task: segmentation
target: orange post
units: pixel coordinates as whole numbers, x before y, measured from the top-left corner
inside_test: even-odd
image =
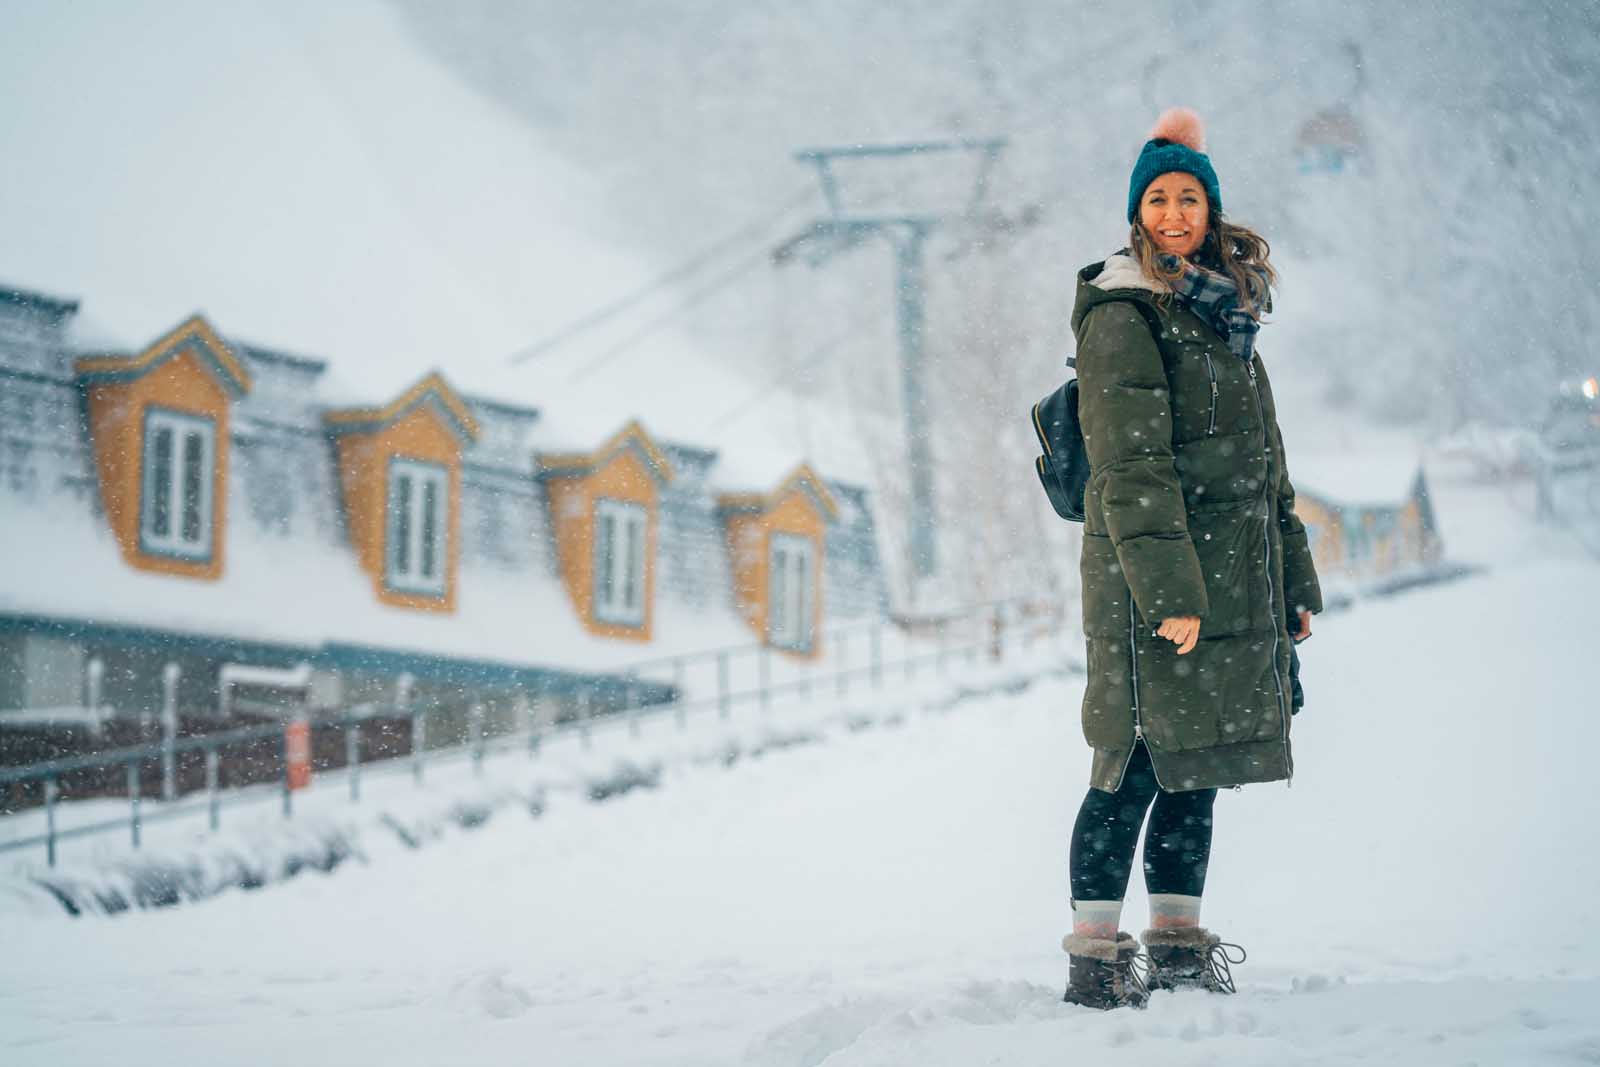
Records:
[[[312,775],[310,722],[304,720],[294,720],[286,726],[285,754],[287,763],[286,774],[287,787],[291,790],[298,790],[310,785]]]

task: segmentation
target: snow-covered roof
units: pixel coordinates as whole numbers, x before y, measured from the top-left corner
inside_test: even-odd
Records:
[[[69,317],[78,309],[78,301],[74,299],[50,295],[35,290],[13,286],[0,282],[0,304],[16,308],[58,320]]]
[[[128,567],[106,525],[90,521],[68,501],[58,500],[7,516],[2,539],[7,559],[28,560],[27,567],[10,567],[0,589],[0,613],[120,626],[313,649],[332,644],[517,666],[599,670],[711,648],[750,643],[751,633],[730,608],[690,607],[669,597],[656,597],[654,639],[647,645],[596,637],[585,629],[559,578],[533,567],[507,569],[464,560],[458,575],[456,612],[441,615],[382,604],[353,552],[302,537],[276,537],[260,533],[247,521],[229,523],[225,573],[216,581],[185,580]],[[228,507],[237,515],[249,506],[238,481],[233,479]]]
[[[135,352],[198,308],[261,363],[305,349],[325,365],[310,393],[299,384],[277,390],[325,408],[384,404],[434,370],[465,394],[540,411],[529,448],[553,451],[592,450],[633,418],[653,436],[729,455],[757,448],[781,454],[778,472],[808,460],[823,476],[866,484],[871,464],[826,404],[807,404],[742,366],[737,341],[712,354],[657,303],[548,353],[513,365],[510,355],[654,280],[671,264],[603,237],[613,214],[604,187],[420,52],[388,6],[363,0],[314,12],[109,10],[93,13],[7,11],[6,26],[32,46],[0,73],[0,89],[33,101],[7,130],[8,181],[18,194],[0,202],[0,231],[32,236],[26,213],[38,202],[72,204],[44,239],[0,249],[0,268],[77,292],[93,305],[95,319],[73,343],[74,351]],[[145,60],[181,36],[194,63],[152,68]],[[171,173],[192,161],[217,179],[186,182],[175,199]],[[107,130],[116,131],[117,168],[104,167]],[[757,476],[749,489],[776,484]]]
[[[1290,474],[1298,494],[1317,497],[1341,505],[1394,505],[1409,499],[1418,472],[1422,467],[1420,458],[1413,454],[1376,456],[1370,453],[1354,457],[1348,457],[1327,453],[1290,454],[1289,461]]]

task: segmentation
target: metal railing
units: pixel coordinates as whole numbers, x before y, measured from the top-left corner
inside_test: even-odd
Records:
[[[942,628],[931,642],[908,641],[898,659],[885,655],[886,624],[878,622],[848,628],[861,635],[867,651],[857,666],[842,656],[782,680],[772,678],[771,649],[727,648],[640,663],[629,670],[621,707],[601,711],[592,688],[577,690],[575,715],[558,720],[555,700],[547,694],[521,695],[521,723],[494,737],[487,731],[484,703],[471,705],[465,742],[428,748],[429,721],[443,706],[370,705],[310,723],[319,728],[343,731],[345,764],[318,773],[344,772],[351,803],[360,803],[364,773],[410,773],[418,786],[425,784],[427,764],[467,758],[480,775],[488,754],[521,749],[535,758],[546,740],[575,734],[583,747],[592,746],[595,733],[624,730],[637,739],[645,722],[670,716],[683,731],[691,714],[714,712],[725,721],[738,706],[754,703],[768,711],[776,697],[793,695],[805,700],[827,691],[842,699],[861,683],[880,690],[894,671],[907,681],[930,669],[943,675],[956,659],[973,665],[987,652],[992,661],[1003,662],[1013,649],[1050,639],[1060,631],[1065,616],[1059,611],[1031,615],[1014,610],[1019,600],[982,605],[971,617],[987,622],[953,642]],[[220,830],[223,807],[278,798],[284,819],[293,818],[295,786],[285,723],[272,723],[181,738],[168,734],[160,741],[0,770],[0,788],[34,781],[43,783],[45,831],[0,842],[0,853],[44,846],[48,866],[57,865],[59,841],[125,829],[133,849],[141,847],[143,828],[149,823],[205,813],[211,831]],[[68,827],[58,827],[61,779],[73,772],[125,768],[127,815]],[[221,783],[221,754],[226,748],[275,741],[277,768],[273,780],[232,787]],[[361,758],[362,728],[377,715],[410,720],[410,751],[365,764]],[[202,752],[205,770],[202,797],[182,797],[174,780],[179,756]],[[686,684],[691,659],[715,664],[715,685],[697,698]],[[149,763],[162,766],[162,804],[147,811],[140,769]],[[758,684],[741,688],[732,683],[731,659],[742,653],[757,657]],[[662,687],[643,685],[646,674],[667,670],[677,679],[666,700],[644,700]]]

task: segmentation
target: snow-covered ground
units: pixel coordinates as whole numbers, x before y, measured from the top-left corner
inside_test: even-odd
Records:
[[[1488,572],[1322,617],[1304,656],[1309,706],[1296,723],[1296,782],[1222,795],[1204,921],[1250,950],[1236,998],[1159,994],[1149,1011],[1097,1014],[1058,1003],[1065,972],[1066,842],[1088,763],[1075,720],[1080,683],[1070,674],[933,710],[917,692],[887,691],[870,729],[836,729],[754,760],[665,762],[660,784],[599,803],[553,791],[539,816],[507,808],[473,831],[451,830],[416,852],[397,848],[255,892],[231,892],[202,903],[105,919],[14,907],[0,910],[0,1057],[6,1064],[350,1063],[824,1064],[1295,1063],[1600,1063],[1600,920],[1587,752],[1600,742],[1586,660],[1589,607],[1600,597],[1600,567],[1509,520],[1497,496],[1443,485],[1436,493],[1442,520],[1482,527],[1457,539]],[[1135,885],[1124,925],[1140,929],[1145,901]]]

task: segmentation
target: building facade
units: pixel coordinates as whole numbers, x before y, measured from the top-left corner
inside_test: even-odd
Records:
[[[327,362],[233,340],[197,314],[137,351],[109,349],[79,340],[76,301],[0,288],[0,717],[9,709],[71,709],[93,704],[141,715],[161,702],[164,675],[177,665],[179,706],[190,715],[222,706],[224,677],[310,677],[304,697],[316,709],[393,702],[400,693],[438,705],[505,704],[537,691],[552,698],[614,686],[637,662],[760,641],[780,655],[811,660],[825,655],[828,626],[884,616],[888,601],[869,497],[863,488],[830,479],[796,454],[764,484],[734,473],[749,467],[726,450],[651,435],[648,410],[626,424],[554,432],[540,409],[510,398],[464,395],[434,372],[393,397],[344,397],[326,382]]]
[[[1425,570],[1442,562],[1443,546],[1423,470],[1417,469],[1406,494],[1399,499],[1378,503],[1351,503],[1305,487],[1297,491],[1296,512],[1307,526],[1310,545],[1319,576],[1336,587],[1371,585]]]

